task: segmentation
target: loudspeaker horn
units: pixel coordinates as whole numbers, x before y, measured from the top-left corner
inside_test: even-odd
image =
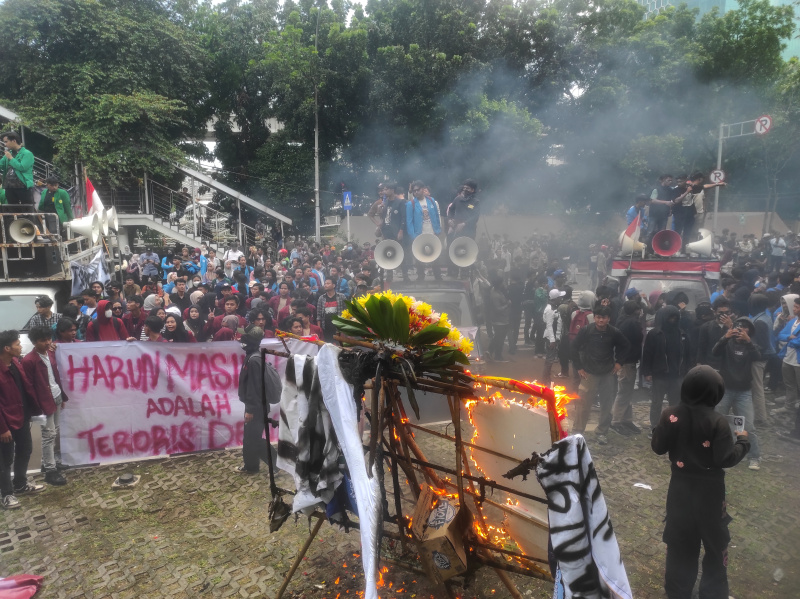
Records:
[[[458,237],[450,244],[449,251],[449,255],[452,262],[455,266],[465,268],[471,266],[476,260],[478,256],[478,245],[473,239],[466,237]]]
[[[401,244],[393,240],[384,240],[377,245],[375,249],[375,260],[378,266],[386,270],[392,270],[398,267],[402,264],[404,257],[404,252]]]
[[[676,231],[668,230],[661,230],[652,238],[652,246],[655,253],[659,255],[667,257],[675,254],[681,249],[682,241],[680,236]]]
[[[110,229],[116,232],[119,230],[119,221],[116,210],[113,206],[106,211],[107,215],[108,225]]]
[[[31,220],[23,218],[17,218],[8,226],[8,233],[14,243],[25,244],[33,242],[38,232],[36,224]]]
[[[643,251],[646,247],[642,242],[636,241],[629,236],[625,235],[622,238],[620,253],[622,255],[630,255],[630,254]]]
[[[428,233],[424,233],[417,236],[412,245],[412,254],[419,262],[428,263],[435,261],[441,253],[442,249],[442,242],[436,235]]]
[[[96,213],[71,221],[67,223],[72,233],[76,233],[90,238],[92,243],[95,244],[99,240],[101,228],[99,215]]]
[[[686,251],[692,253],[702,256],[711,256],[713,249],[713,235],[711,231],[707,229],[702,228],[697,231],[701,236],[701,240],[690,243],[685,246]]]
[[[100,227],[100,231],[103,236],[107,236],[109,233],[109,226],[107,210],[104,209],[96,213],[99,218]]]

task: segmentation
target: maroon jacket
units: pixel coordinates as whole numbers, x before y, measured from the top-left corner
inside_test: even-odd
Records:
[[[128,332],[128,335],[136,339],[140,339],[145,319],[147,318],[148,312],[140,308],[140,316],[138,320],[134,318],[131,312],[127,312],[122,316],[122,320]]]
[[[207,322],[204,329],[204,333],[209,337],[215,335],[222,327],[222,320],[228,314],[224,314],[217,316]],[[235,313],[233,316],[237,316],[240,328],[247,326],[247,321],[241,316]]]
[[[35,349],[26,355],[22,360],[22,364],[27,378],[33,387],[40,406],[43,412],[47,417],[56,411],[56,405],[50,387],[46,366]],[[68,397],[64,391],[56,364],[55,355],[53,351],[48,350],[47,354],[51,364],[56,382],[62,390],[62,401],[68,401]]]
[[[9,368],[4,363],[0,362],[0,435],[13,430],[20,430],[25,423],[23,399]],[[42,413],[35,391],[25,373],[24,368],[19,360],[14,359],[21,376],[23,385],[31,400],[31,411],[34,416]]]

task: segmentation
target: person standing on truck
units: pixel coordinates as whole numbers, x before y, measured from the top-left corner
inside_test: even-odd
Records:
[[[384,216],[384,220],[381,228],[382,237],[386,240],[393,240],[398,242],[402,245],[404,242],[404,234],[406,214],[405,200],[396,196],[399,189],[396,183],[387,183],[384,189],[386,196]],[[403,279],[407,281],[409,277],[409,258],[405,257],[400,267],[403,275]],[[386,280],[391,282],[393,275],[393,270],[386,273]]]
[[[614,377],[622,368],[620,361],[629,350],[629,342],[619,330],[609,324],[611,315],[611,307],[600,304],[593,309],[594,322],[581,329],[577,335],[571,348],[573,363],[581,378],[578,392],[580,399],[573,401],[576,405],[576,413],[572,433],[584,433],[589,417],[594,396],[599,395],[600,405],[600,417],[596,432],[598,444],[607,445],[607,434],[611,421],[611,412],[614,399]]]
[[[672,175],[666,174],[660,176],[658,185],[652,192],[650,196],[651,201],[649,206],[648,225],[646,239],[648,243],[651,242],[654,235],[659,232],[666,229],[673,201],[676,197],[674,188],[672,187],[673,181]]]
[[[33,176],[34,155],[28,150],[22,146],[22,138],[18,133],[11,131],[0,134],[5,147],[4,155],[0,159],[0,173],[3,179],[2,184],[7,204],[20,206],[20,212],[33,212],[33,201],[32,190],[34,185]]]
[[[15,330],[0,331],[0,502],[4,509],[13,509],[21,507],[16,495],[34,493],[42,490],[45,486],[28,482],[27,474],[32,448],[30,421],[31,417],[42,413],[35,391],[27,377],[20,361],[22,350],[19,333]],[[15,476],[12,484],[12,468]]]
[[[440,213],[439,206],[435,199],[427,195],[427,187],[421,180],[414,180],[409,187],[412,197],[406,204],[406,244],[409,249],[415,238],[424,233],[439,236],[441,232]],[[435,260],[432,267],[435,280],[441,280],[441,269],[436,266]],[[425,264],[417,262],[416,267],[418,272],[422,272],[422,276],[418,275],[418,279],[424,280]]]
[[[60,224],[64,224],[75,219],[71,208],[71,202],[70,197],[67,191],[59,188],[59,181],[57,177],[52,176],[45,179],[46,189],[42,191],[38,208],[38,212],[52,213],[57,214]]]

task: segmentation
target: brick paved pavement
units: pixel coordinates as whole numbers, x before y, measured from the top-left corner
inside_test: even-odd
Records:
[[[268,485],[266,471],[250,478],[232,471],[241,460],[239,451],[226,451],[68,472],[69,485],[20,499],[24,508],[0,513],[0,576],[24,572],[42,574],[46,581],[41,598],[274,597],[284,575],[308,533],[307,521],[288,521],[280,531],[270,536],[267,523]],[[753,473],[743,464],[728,473],[729,512],[733,515],[730,570],[731,592],[737,599],[796,597],[800,582],[800,482],[797,469],[800,446],[778,440],[768,429],[762,436],[763,470]],[[669,471],[667,460],[651,454],[646,436],[627,438],[611,436],[609,446],[599,447],[588,432],[588,438],[636,598],[661,598],[664,546],[660,539]],[[352,596],[362,586],[357,532],[347,535],[325,524],[290,587],[287,596],[330,598]],[[380,596],[430,596],[426,582],[393,567],[386,578],[392,586]],[[505,597],[509,595],[492,573],[483,569],[464,597]],[[551,591],[546,583],[514,576],[525,597],[549,597]],[[133,470],[143,478],[133,489],[111,490],[111,483],[122,470]],[[449,455],[444,441],[417,435],[430,455]],[[637,404],[635,410],[639,423],[647,418],[647,404]],[[773,585],[772,572],[779,567],[786,573],[782,581]],[[653,491],[632,487],[635,482],[650,484]],[[280,476],[279,485],[291,487],[288,477]]]

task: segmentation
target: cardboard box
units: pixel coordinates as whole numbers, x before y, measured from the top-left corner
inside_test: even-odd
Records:
[[[471,522],[471,514],[468,509],[460,509],[457,503],[446,497],[439,496],[426,486],[420,496],[412,518],[412,533],[419,542],[421,559],[429,562],[444,581],[465,572],[467,567],[463,536],[465,529]]]

